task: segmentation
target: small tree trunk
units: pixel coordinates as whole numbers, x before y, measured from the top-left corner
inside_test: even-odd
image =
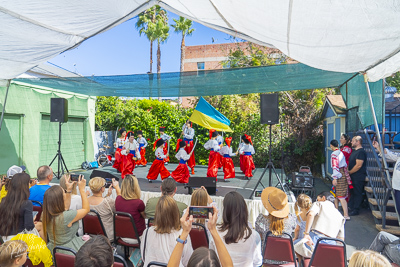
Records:
[[[180,70],[182,73],[184,70],[184,61],[183,63],[185,56],[185,35],[182,35],[181,48],[181,55]]]
[[[153,61],[152,56],[153,45],[153,41],[150,41],[150,71],[148,72],[152,73],[152,65]]]
[[[160,45],[160,41],[158,40],[157,56],[157,73],[160,73],[161,71],[161,54]]]

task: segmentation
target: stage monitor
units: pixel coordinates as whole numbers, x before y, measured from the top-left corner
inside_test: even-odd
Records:
[[[216,180],[218,180],[214,177],[195,177],[191,176],[193,177],[189,177],[189,182],[187,186],[186,187],[188,188],[189,194],[191,194],[193,190],[202,187],[200,186],[204,186],[206,188],[209,195],[215,195],[216,193]]]

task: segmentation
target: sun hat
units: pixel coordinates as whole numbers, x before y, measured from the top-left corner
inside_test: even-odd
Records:
[[[27,168],[24,166],[20,166],[14,165],[10,167],[7,172],[7,176],[8,178],[12,178],[15,174],[21,173]]]
[[[281,190],[277,188],[273,187],[266,187],[262,192],[261,196],[261,200],[264,206],[269,213],[275,217],[279,218],[283,218],[287,217],[289,213],[289,209],[288,198],[286,194]]]

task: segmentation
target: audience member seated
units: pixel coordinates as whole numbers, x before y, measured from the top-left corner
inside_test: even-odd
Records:
[[[41,223],[37,223],[35,228],[33,213],[33,207],[32,202],[28,200],[29,196],[29,188],[30,176],[25,173],[16,173],[10,183],[10,187],[7,195],[0,204],[0,234],[5,242],[20,233],[28,233],[40,236],[40,232],[42,227]]]
[[[23,173],[25,170],[25,166],[20,166],[13,165],[8,169],[7,174],[6,176],[3,176],[1,183],[0,199],[0,203],[5,196],[6,196],[10,186],[10,182],[12,179],[13,175],[17,174],[18,173]]]
[[[392,266],[388,260],[382,255],[374,251],[368,250],[364,251],[355,251],[352,255],[350,259],[348,267],[390,267]]]
[[[89,187],[93,194],[91,197],[87,197],[90,205],[90,209],[95,211],[99,213],[105,229],[107,235],[110,240],[113,240],[114,236],[113,221],[113,215],[115,211],[115,200],[110,197],[112,193],[112,189],[115,188],[117,195],[120,196],[121,192],[118,181],[113,178],[112,183],[108,189],[107,197],[103,198],[103,194],[106,188],[106,179],[99,177],[93,177],[89,182]]]
[[[51,167],[45,165],[40,167],[39,167],[37,171],[37,178],[38,180],[36,184],[29,189],[30,191],[30,195],[29,200],[32,200],[37,201],[43,204],[43,197],[46,190],[50,188],[50,187],[49,183],[52,181],[53,177],[53,172]],[[39,205],[35,203],[32,205],[38,206],[40,206]]]
[[[295,249],[298,254],[304,257],[310,257],[310,250],[305,250],[301,243],[304,242],[313,249],[313,248],[319,239],[325,237],[337,238],[344,241],[344,229],[345,219],[340,212],[336,209],[334,205],[331,201],[327,200],[332,193],[326,191],[321,193],[317,197],[317,202],[314,203],[311,208],[307,215],[305,232],[304,233],[304,239],[297,243]],[[325,240],[320,243],[336,244],[336,242]]]
[[[201,188],[194,190],[191,196],[191,201],[190,206],[209,206],[207,207],[215,206],[216,208],[216,205],[208,194],[208,193],[205,187],[203,186],[201,186]],[[206,220],[204,219],[194,219],[195,224],[196,223],[200,223],[206,226],[207,228]],[[186,212],[186,208],[183,212],[184,213]]]
[[[287,233],[291,235],[294,231],[296,223],[296,219],[295,215],[290,213],[289,210],[288,198],[286,194],[281,190],[277,188],[273,187],[266,187],[261,194],[261,198],[263,205],[268,212],[268,215],[261,214],[257,217],[255,225],[255,229],[261,235],[262,245],[259,251],[262,252],[261,248],[264,248],[264,244],[266,235],[270,230],[273,235],[280,236],[283,232]],[[284,264],[284,262],[279,262],[271,260],[265,260],[266,263],[273,264]]]
[[[223,267],[229,267],[233,266],[232,260],[216,228],[216,225],[218,217],[218,212],[217,208],[213,205],[213,216],[210,212],[208,221],[207,226],[211,235],[214,240],[220,259],[214,250],[205,247],[201,247],[195,250],[190,258],[187,267],[200,267],[204,266]],[[168,267],[178,267],[180,263],[180,259],[182,258],[182,254],[185,244],[184,244],[192,228],[192,224],[194,220],[192,215],[189,216],[188,210],[186,210],[180,221],[182,229],[182,233],[179,238],[182,240],[177,241],[168,263]]]
[[[23,266],[23,264],[25,264],[27,257],[28,246],[24,241],[16,240],[12,240],[6,242],[0,246],[0,266],[5,267],[16,267]]]
[[[294,235],[293,240],[294,244],[295,244],[299,241],[304,238],[304,233],[305,231],[307,214],[310,209],[312,205],[312,200],[308,195],[304,194],[299,194],[296,201],[295,205],[296,215],[296,226]]]
[[[170,195],[163,195],[159,200],[156,207],[154,225],[144,231],[141,244],[141,253],[143,262],[145,267],[152,261],[164,262],[165,263],[169,261],[177,241],[179,241],[178,237],[182,235],[182,231],[180,225],[180,213],[175,200]],[[191,241],[189,236],[186,236],[186,242],[182,252],[182,256],[179,261],[179,267],[187,266],[189,259],[193,252]]]
[[[256,231],[252,231],[248,222],[248,212],[246,204],[242,195],[237,192],[230,192],[225,195],[223,202],[223,222],[218,228],[218,233],[221,237],[232,259],[234,266],[262,266],[261,241],[260,236]],[[213,238],[210,238],[210,249],[216,250],[216,243]]]
[[[131,214],[135,223],[139,236],[141,236],[146,227],[145,220],[146,215],[144,211],[145,207],[144,202],[140,199],[141,195],[141,192],[137,178],[133,175],[126,175],[122,182],[121,189],[121,195],[117,196],[115,203],[115,210],[119,212],[125,212]],[[137,240],[133,240],[128,238],[122,238],[122,240],[128,243],[137,243]]]
[[[162,184],[160,188],[162,195],[168,195],[172,197],[174,197],[175,194],[177,189],[176,185],[176,181],[172,178],[167,178],[162,181]],[[154,218],[155,214],[156,206],[160,197],[155,197],[149,199],[146,204],[145,210],[146,218]],[[181,202],[177,201],[176,202],[181,215],[183,214],[183,212],[187,207],[187,205]]]
[[[380,253],[387,257],[390,261],[395,263],[400,266],[400,241],[399,237],[383,231],[382,231],[377,234],[377,235],[374,240],[371,244],[368,250],[372,250]]]
[[[109,240],[105,236],[101,235],[98,235],[93,237],[84,244],[79,250],[76,255],[74,267],[112,267],[114,263],[113,250]]]
[[[49,188],[44,194],[42,218],[43,222],[43,229],[45,241],[48,241],[47,246],[52,252],[55,246],[61,245],[78,251],[84,243],[83,237],[78,237],[76,234],[79,228],[79,224],[78,221],[82,219],[90,210],[88,201],[85,192],[86,181],[81,174],[79,177],[78,186],[82,200],[82,209],[76,210],[67,210],[70,206],[72,189],[75,182],[71,182],[69,176],[66,177],[66,185],[67,189],[65,193],[61,186],[55,185]]]

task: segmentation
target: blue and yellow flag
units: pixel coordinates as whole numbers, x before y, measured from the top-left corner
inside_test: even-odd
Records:
[[[190,116],[190,121],[200,125],[208,129],[214,129],[218,131],[233,132],[229,126],[231,122],[222,114],[218,111],[212,106],[202,97],[201,97],[191,117]]]

